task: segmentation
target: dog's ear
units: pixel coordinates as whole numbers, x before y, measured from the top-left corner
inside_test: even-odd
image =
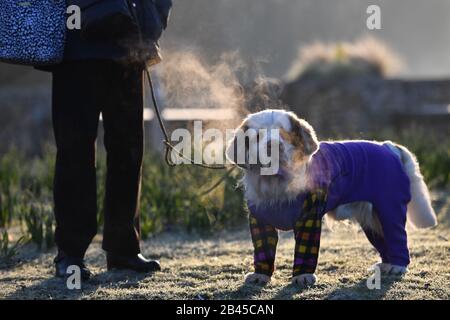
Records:
[[[311,125],[303,119],[299,119],[295,114],[291,114],[289,118],[291,123],[291,131],[294,135],[295,138],[292,140],[293,145],[301,149],[306,157],[314,153],[318,148],[318,140],[315,132]]]
[[[248,151],[249,147],[247,138],[244,142],[246,144],[243,146],[238,146],[238,136],[239,132],[244,133],[248,130],[247,120],[245,119],[239,126],[239,127],[235,129],[235,132],[233,137],[228,144],[226,151],[226,156],[229,161],[237,165],[242,168],[246,169],[247,167]],[[238,161],[239,159],[238,155],[243,152],[245,153],[241,155],[241,159],[243,156],[244,162],[243,164],[242,161]]]

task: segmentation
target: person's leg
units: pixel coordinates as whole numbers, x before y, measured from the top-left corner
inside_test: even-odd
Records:
[[[141,68],[122,65],[110,62],[108,83],[110,95],[108,100],[102,109],[103,122],[105,134],[104,141],[107,154],[107,173],[105,203],[105,219],[103,249],[109,253],[125,256],[135,256],[140,253],[138,221],[139,213],[138,209],[141,177],[141,169],[143,153],[143,80]]]
[[[95,147],[99,114],[99,109],[96,105],[95,100],[96,89],[92,80],[95,74],[94,63],[87,61],[81,61],[74,63],[66,63],[57,68],[53,73],[53,89],[52,108],[53,126],[57,150],[54,183],[54,206],[56,222],[55,239],[59,250],[72,257],[83,259],[86,250],[97,231],[96,217],[97,213]]]

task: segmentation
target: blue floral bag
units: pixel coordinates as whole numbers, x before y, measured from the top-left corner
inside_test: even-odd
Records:
[[[66,27],[66,0],[0,0],[0,61],[9,63],[29,65],[35,66],[56,64],[62,61],[64,50]]]

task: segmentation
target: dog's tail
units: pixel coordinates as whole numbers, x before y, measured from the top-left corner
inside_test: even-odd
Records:
[[[425,183],[416,158],[406,147],[391,142],[387,142],[388,145],[394,153],[396,153],[400,158],[407,175],[410,180],[411,200],[408,205],[407,212],[407,218],[416,228],[427,228],[437,225],[437,220],[436,215],[432,207],[428,188]]]

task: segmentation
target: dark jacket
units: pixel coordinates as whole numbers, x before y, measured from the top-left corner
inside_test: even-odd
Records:
[[[82,60],[89,59],[106,59],[119,60],[127,58],[129,51],[126,47],[121,45],[108,43],[101,43],[87,42],[80,37],[80,30],[67,30],[66,39],[66,43],[64,55],[64,61]],[[146,17],[141,14],[142,10],[143,2],[148,1],[153,1],[159,14],[164,29],[166,28],[170,10],[172,6],[172,0],[132,0],[136,5],[136,11],[139,17],[140,25],[145,25],[146,23],[145,19],[153,19],[153,17]],[[154,31],[159,34],[161,32]]]
[[[130,56],[130,51],[127,47],[116,44],[95,42],[89,42],[82,39],[80,35],[80,30],[67,30],[63,62],[83,60],[93,60],[97,59],[108,60],[126,60]],[[136,11],[139,18],[140,24],[145,25],[148,18],[142,15],[142,5],[144,1],[153,1],[161,18],[162,29],[166,29],[172,4],[172,0],[132,0],[136,5]],[[57,65],[53,65],[49,66],[35,66],[35,68],[39,70],[52,72]],[[159,36],[162,30],[155,30],[155,33]],[[151,23],[147,23],[147,25],[156,25]],[[71,0],[67,1],[70,3]]]

